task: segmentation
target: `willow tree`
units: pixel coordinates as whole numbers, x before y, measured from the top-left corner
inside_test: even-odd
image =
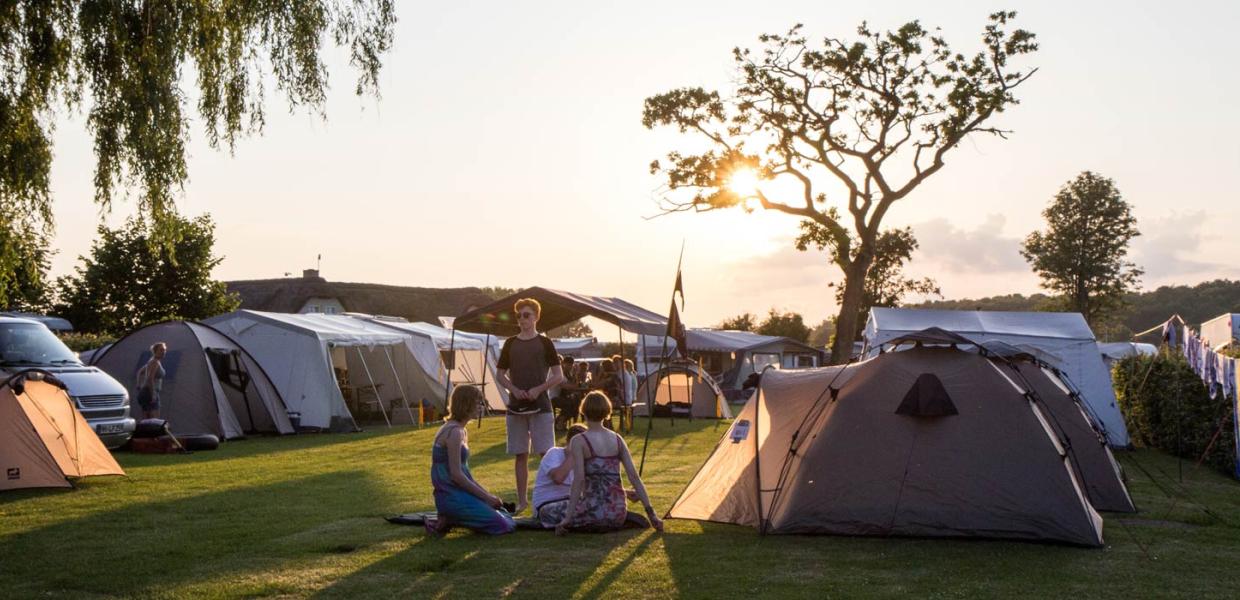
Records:
[[[1007,27],[1015,12],[992,13],[982,35],[982,49],[972,56],[952,52],[945,39],[914,21],[885,33],[860,25],[855,42],[829,37],[812,46],[797,25],[787,33],[761,35],[762,50],[734,49],[738,88],[731,97],[701,88],[681,88],[645,99],[643,123],[647,128],[670,125],[708,145],[704,151],[667,153],[667,162],[653,161],[650,171],[665,178],[668,191],[662,203],[665,212],[702,211],[739,207],[780,211],[821,228],[830,262],[843,271],[844,281],[831,360],[840,362],[848,358],[858,323],[866,277],[875,259],[882,222],[895,202],[909,197],[920,184],[943,168],[948,153],[971,135],[984,134],[1005,137],[1008,132],[990,124],[992,118],[1018,102],[1013,91],[1037,71],[1017,69],[1009,61],[1037,50],[1034,33]]]
[[[233,149],[239,138],[263,131],[266,89],[271,84],[286,97],[291,109],[304,108],[322,115],[329,74],[321,56],[326,45],[346,47],[357,73],[356,94],[376,93],[381,56],[391,45],[395,18],[392,0],[22,0],[0,3],[0,227],[20,235],[30,231],[50,232],[53,222],[49,184],[53,152],[52,135],[58,116],[82,109],[95,150],[94,201],[105,211],[118,193],[132,191],[141,214],[165,237],[174,236],[175,199],[188,178],[186,147],[190,134],[191,111],[196,110],[210,147]],[[19,252],[0,246],[0,281],[14,270]]]

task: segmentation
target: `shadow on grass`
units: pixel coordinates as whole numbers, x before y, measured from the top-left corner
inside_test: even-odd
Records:
[[[120,496],[123,507],[0,538],[0,589],[17,596],[53,593],[124,595],[149,595],[197,579],[274,567],[283,558],[316,551],[330,551],[340,545],[332,525],[363,518],[367,508],[383,504],[386,496],[364,471],[340,471],[268,485],[245,487],[165,501],[143,502]],[[115,567],[100,568],[101,559]],[[28,560],[31,556],[54,560]],[[327,542],[332,548],[317,548]]]
[[[324,448],[339,445],[416,432],[421,430],[414,427],[404,426],[388,430],[351,433],[306,433],[283,436],[252,436],[245,439],[222,442],[217,450],[209,451],[199,451],[188,454],[157,455],[118,451],[114,455],[122,467],[162,464],[172,461],[195,462],[203,463],[240,457],[254,457],[298,451],[315,448]]]

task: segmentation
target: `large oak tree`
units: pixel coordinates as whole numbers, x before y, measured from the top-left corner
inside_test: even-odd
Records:
[[[650,170],[666,179],[665,211],[701,211],[740,206],[783,212],[823,227],[829,240],[831,261],[843,271],[845,280],[832,355],[833,362],[847,361],[858,322],[866,277],[874,261],[882,223],[894,203],[910,196],[917,186],[944,167],[949,152],[974,133],[1004,136],[1007,132],[990,124],[991,119],[1018,101],[1013,92],[1036,71],[1016,68],[1011,61],[1038,49],[1032,32],[1007,28],[1015,12],[994,13],[982,34],[982,50],[971,56],[953,52],[943,38],[914,21],[886,33],[861,24],[856,41],[830,37],[812,45],[797,25],[785,34],[760,36],[762,50],[734,49],[738,86],[732,97],[698,87],[677,89],[645,99],[643,123],[646,127],[671,126],[708,144],[706,151],[668,153],[666,162],[654,161]],[[745,178],[791,181],[794,193],[769,185],[737,186]]]

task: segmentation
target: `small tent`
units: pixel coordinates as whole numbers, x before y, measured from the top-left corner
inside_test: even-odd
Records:
[[[822,365],[827,355],[821,350],[787,337],[763,335],[746,331],[706,329],[688,329],[685,335],[690,358],[700,361],[706,371],[717,374],[718,385],[732,401],[742,400],[749,396],[743,384],[753,373],[759,373],[768,366],[783,369],[812,368]],[[660,367],[662,357],[676,356],[676,341],[659,336],[641,336],[636,347],[636,361],[639,377]]]
[[[506,411],[507,392],[496,383],[496,367],[502,339],[495,336],[452,330],[424,322],[410,322],[400,318],[350,314],[355,317],[364,319],[409,335],[407,342],[425,371],[433,374],[445,391],[456,384],[483,385],[488,408],[493,411]],[[436,400],[436,405],[445,406],[441,398]]]
[[[390,422],[417,422],[415,412],[418,398],[442,398],[443,394],[434,378],[424,371],[405,343],[407,335],[360,319],[342,315],[274,313],[240,310],[210,318],[204,322],[227,335],[251,355],[267,374],[301,427],[333,431],[352,431],[358,428],[348,402],[356,409],[367,408]]]
[[[72,487],[68,479],[99,475],[125,475],[123,471],[76,408],[61,382],[48,373],[40,371],[23,371],[0,383],[0,491],[15,489],[49,487]]]
[[[671,411],[672,415],[681,414],[694,418],[732,418],[731,410],[722,391],[714,380],[694,364],[674,363],[656,371],[646,378],[638,389],[634,409],[634,416],[647,416],[646,404],[652,401],[656,415],[663,410]]]
[[[138,329],[92,355],[90,364],[98,367],[129,388],[131,398],[136,398],[137,390],[136,372],[151,358],[150,347],[159,341],[166,344],[167,352],[162,363],[166,372],[162,385],[160,417],[168,420],[172,432],[179,434],[211,433],[222,439],[234,439],[257,433],[286,434],[294,433],[287,409],[277,390],[254,358],[226,335],[207,325],[184,321],[167,321]]]
[[[770,371],[704,465],[669,510],[669,516],[750,525],[765,533],[823,533],[857,535],[1002,538],[1058,541],[1091,546],[1102,545],[1102,519],[1090,504],[1067,451],[1040,402],[1003,369],[998,359],[949,347],[917,347],[849,365],[797,371]]]
[[[1105,434],[1110,446],[1122,448],[1130,444],[1125,422],[1117,404],[1109,371],[1104,363],[1092,331],[1080,313],[933,310],[929,309],[873,308],[870,313],[864,332],[867,356],[874,356],[894,339],[929,328],[936,327],[962,336],[979,345],[995,341],[1041,353],[1078,389],[1090,415]]]

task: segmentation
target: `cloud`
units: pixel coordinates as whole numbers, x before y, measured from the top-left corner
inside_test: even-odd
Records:
[[[1146,272],[1145,279],[1149,282],[1169,281],[1183,283],[1186,275],[1236,276],[1240,271],[1235,265],[1224,262],[1211,260],[1212,256],[1206,253],[1204,247],[1208,236],[1202,233],[1208,217],[1203,210],[1184,214],[1175,214],[1138,223],[1143,234],[1132,241],[1132,260]]]
[[[921,246],[912,263],[920,272],[983,273],[1002,273],[1027,272],[1029,267],[1019,252],[1021,239],[1012,237],[1006,237],[1002,234],[1006,220],[1004,216],[992,213],[974,230],[961,229],[943,217],[912,225],[913,230]]]

